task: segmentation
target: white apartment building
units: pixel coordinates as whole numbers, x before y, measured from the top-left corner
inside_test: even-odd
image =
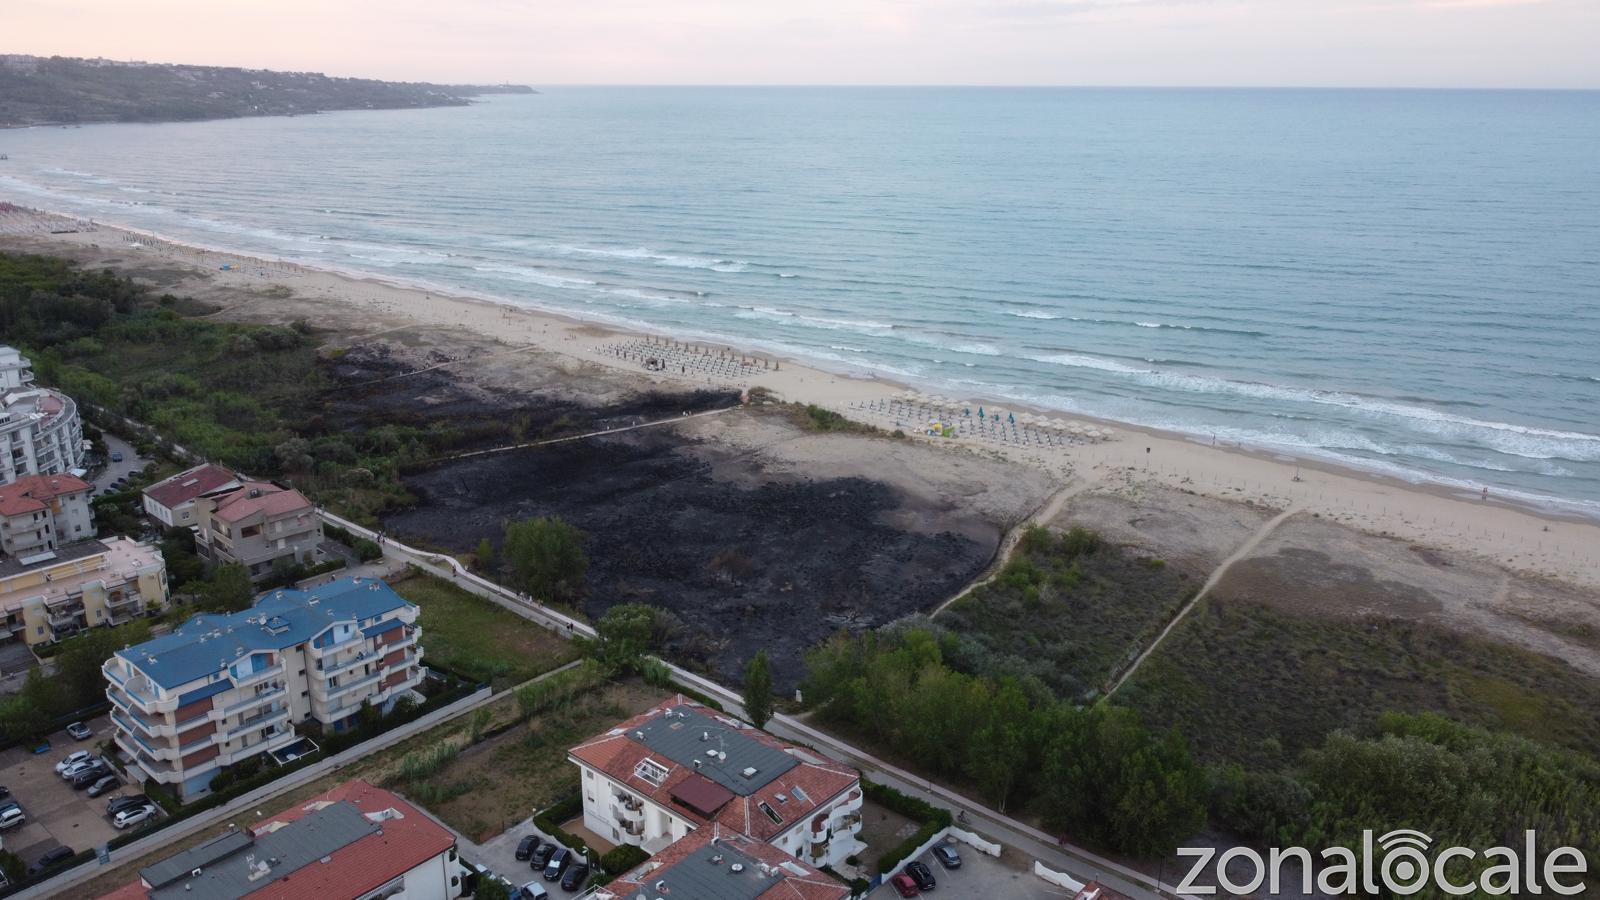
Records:
[[[0,485],[11,483],[20,477],[36,474],[65,474],[81,468],[84,454],[82,428],[76,404],[67,396],[51,389],[36,387],[30,361],[14,348],[0,345]]]
[[[170,786],[185,800],[204,795],[220,769],[261,754],[291,749],[306,735],[350,728],[365,705],[384,711],[423,683],[417,609],[379,579],[344,578],[306,591],[285,589],[268,593],[249,610],[225,615],[198,614],[168,634],[117,652],[104,665],[115,743],[132,766],[149,779]]]

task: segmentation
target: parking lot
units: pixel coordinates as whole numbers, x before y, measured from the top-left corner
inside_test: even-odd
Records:
[[[10,789],[11,796],[2,802],[17,801],[24,810],[25,822],[0,834],[5,850],[17,854],[29,866],[47,851],[62,844],[76,852],[99,847],[118,833],[105,816],[106,804],[110,797],[120,793],[137,793],[137,787],[123,786],[97,798],[89,798],[84,791],[75,790],[54,771],[55,763],[76,750],[96,751],[96,744],[108,734],[107,720],[104,716],[89,722],[96,734],[84,741],[75,741],[63,731],[50,734],[51,750],[35,755],[26,745],[0,752],[0,784]]]
[[[95,476],[92,487],[96,495],[105,494],[113,481],[126,478],[134,472],[142,470],[151,460],[139,456],[132,445],[120,438],[109,433],[104,433],[103,438],[108,450],[105,468]],[[121,454],[121,461],[112,461],[109,454]]]
[[[533,825],[531,817],[481,845],[468,846],[466,841],[462,841],[462,854],[468,861],[478,863],[507,879],[518,886],[543,876],[531,869],[528,861],[517,861],[514,856],[518,844],[525,835],[536,834],[548,843],[549,837]],[[553,898],[566,894],[557,883],[544,883]]]
[[[965,844],[955,843],[963,864],[959,869],[947,870],[934,860],[931,853],[924,853],[919,858],[935,876],[936,886],[930,895],[941,898],[973,898],[977,900],[1058,900],[1069,893],[1047,883],[1030,872],[1031,861],[1004,859],[990,857]],[[869,895],[870,900],[898,900],[899,895],[886,878],[884,883]],[[1015,851],[1009,851],[1009,856],[1016,856]]]

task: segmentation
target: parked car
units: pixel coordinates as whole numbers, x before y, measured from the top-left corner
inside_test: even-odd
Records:
[[[107,815],[113,815],[124,809],[147,805],[150,801],[145,794],[112,797],[107,803]]]
[[[77,790],[84,789],[110,774],[110,769],[102,763],[97,762],[74,775],[70,782],[73,788]]]
[[[525,861],[529,859],[533,853],[542,843],[542,839],[537,835],[530,834],[521,839],[515,852],[515,859],[519,861]]]
[[[901,898],[908,898],[918,896],[919,889],[914,879],[904,873],[894,875],[890,882]]]
[[[918,860],[908,864],[905,869],[905,873],[911,877],[921,891],[932,891],[936,885],[936,881],[931,871],[925,864]]]
[[[3,785],[0,785],[0,801],[10,796],[9,788]]]
[[[560,879],[573,861],[573,855],[571,851],[564,848],[558,848],[550,857],[544,868],[543,877],[546,881],[556,881]]]
[[[540,881],[535,880],[524,884],[519,890],[517,900],[549,900],[549,893]]]
[[[106,774],[89,786],[87,790],[87,796],[92,797],[97,797],[111,790],[121,786],[122,782],[115,774]]]
[[[112,823],[115,828],[121,830],[146,821],[153,817],[157,814],[157,807],[151,803],[140,806],[123,809],[113,816]]]
[[[80,750],[73,753],[64,758],[55,765],[55,769],[60,776],[66,777],[67,770],[76,765],[88,762],[91,756],[89,751]]]
[[[0,809],[0,830],[8,829],[21,824],[25,821],[25,816],[21,807],[13,804]]]
[[[553,843],[545,843],[535,848],[530,858],[530,866],[533,870],[542,871],[548,863],[551,857],[559,847]]]
[[[953,847],[941,844],[936,846],[931,850],[934,857],[945,869],[959,869],[962,863],[960,856]]]
[[[93,732],[89,726],[79,720],[68,725],[66,729],[67,733],[73,738],[77,740],[85,740],[92,736]]]
[[[110,455],[111,462],[123,462],[123,454],[119,451],[113,451]]]
[[[575,891],[582,887],[587,882],[590,872],[589,864],[583,862],[579,862],[567,869],[560,883],[562,888],[567,891]]]
[[[70,782],[74,780],[81,773],[95,769],[100,766],[99,760],[88,759],[73,764],[61,773],[63,780]]]
[[[27,869],[28,876],[37,875],[62,862],[69,859],[75,855],[74,850],[62,845],[49,850]]]

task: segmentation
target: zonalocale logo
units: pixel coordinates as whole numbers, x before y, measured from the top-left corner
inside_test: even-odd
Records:
[[[1266,886],[1269,896],[1281,895],[1284,866],[1293,860],[1298,876],[1297,893],[1310,894],[1314,888],[1330,895],[1371,895],[1383,890],[1401,896],[1413,895],[1431,886],[1454,897],[1480,892],[1487,895],[1534,896],[1546,893],[1569,896],[1583,892],[1588,859],[1575,848],[1562,846],[1540,857],[1535,830],[1526,830],[1522,848],[1499,846],[1481,850],[1452,846],[1429,852],[1433,839],[1421,832],[1401,828],[1374,839],[1372,830],[1363,831],[1360,855],[1347,847],[1329,847],[1316,855],[1304,847],[1270,848],[1265,858],[1253,848],[1235,847],[1218,854],[1216,848],[1178,848],[1178,855],[1196,861],[1176,890],[1194,895],[1249,894]],[[1248,881],[1238,882],[1242,869],[1248,869]]]

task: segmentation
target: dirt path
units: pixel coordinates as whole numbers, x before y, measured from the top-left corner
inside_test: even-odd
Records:
[[[593,437],[621,433],[645,428],[682,423],[697,418],[725,413],[740,407],[725,407],[646,422],[561,437],[521,443],[471,451],[435,458],[432,462],[442,462],[482,456],[515,450],[582,440]]]
[[[1098,479],[1086,479],[1079,483],[1065,487],[1052,495],[1036,510],[1017,524],[1006,534],[996,552],[994,559],[983,575],[960,592],[943,602],[930,614],[930,618],[937,616],[959,600],[993,581],[1004,567],[1021,538],[1028,528],[1036,524],[1045,525],[1055,518],[1068,500],[1098,483]]]
[[[1108,700],[1127,681],[1144,661],[1167,636],[1214,587],[1234,564],[1254,551],[1264,539],[1276,529],[1280,524],[1299,511],[1300,507],[1296,505],[1285,510],[1268,521],[1236,550],[1216,567],[1193,598],[1178,611],[1167,625],[1106,689],[1103,696]]]

